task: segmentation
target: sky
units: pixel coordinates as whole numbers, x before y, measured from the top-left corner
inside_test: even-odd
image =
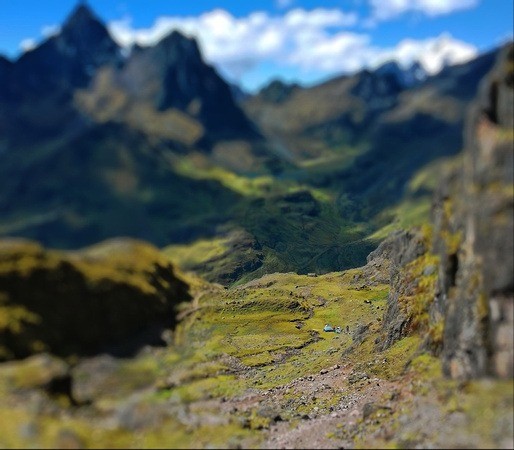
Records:
[[[197,38],[206,60],[217,68],[224,77],[252,92],[275,79],[309,85],[342,74],[375,67],[393,58],[406,68],[418,59],[429,73],[437,73],[444,65],[464,62],[511,39],[513,35],[514,2],[510,0],[263,0],[256,1],[239,0],[87,0],[88,4],[104,22],[117,42],[128,49],[135,43],[151,46],[175,28]],[[78,2],[74,0],[0,0],[0,53],[13,60],[59,31],[59,27]]]

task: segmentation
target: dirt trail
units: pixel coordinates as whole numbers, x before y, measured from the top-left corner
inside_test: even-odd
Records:
[[[332,407],[333,411],[328,414],[311,414],[304,416],[302,421],[292,427],[287,422],[280,422],[275,424],[270,428],[268,437],[265,442],[264,448],[346,448],[353,446],[353,440],[349,437],[336,436],[333,430],[344,429],[349,430],[357,424],[357,420],[362,417],[366,405],[374,404],[382,399],[386,393],[391,392],[395,387],[393,383],[375,378],[371,379],[365,379],[349,388],[348,378],[352,371],[350,367],[336,368],[327,373],[314,376],[312,380],[301,379],[293,382],[291,388],[299,395],[314,395],[321,389],[335,392],[346,393],[344,399]]]
[[[261,447],[267,449],[278,448],[282,449],[297,448],[351,448],[355,445],[353,439],[360,419],[373,412],[381,410],[387,415],[393,410],[394,404],[383,399],[397,396],[402,389],[398,382],[389,381],[376,378],[356,377],[352,366],[348,365],[343,367],[336,365],[321,371],[317,374],[299,378],[288,384],[264,391],[257,391],[235,398],[221,400],[218,406],[221,411],[243,413],[257,409],[272,418],[270,428],[264,431],[266,435]],[[321,406],[324,400],[332,397],[342,398],[335,404],[330,406],[327,411],[321,411],[321,407],[314,407],[311,412],[303,414],[292,420],[284,420],[282,416],[288,399],[306,399],[306,403],[319,398]]]

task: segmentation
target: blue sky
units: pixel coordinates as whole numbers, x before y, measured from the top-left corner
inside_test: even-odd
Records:
[[[513,0],[326,0],[322,2],[311,0],[265,0],[255,1],[235,0],[227,1],[205,0],[178,1],[164,0],[88,0],[88,4],[109,27],[110,31],[119,43],[128,47],[135,42],[151,45],[175,27],[198,38],[206,59],[217,67],[224,76],[243,85],[246,89],[254,90],[273,78],[309,84],[338,74],[375,66],[389,59],[395,59],[405,66],[418,58],[429,72],[436,72],[446,63],[458,63],[496,46],[513,35]],[[77,0],[0,0],[0,53],[13,59],[43,40],[45,35],[58,32],[58,27],[76,4]]]

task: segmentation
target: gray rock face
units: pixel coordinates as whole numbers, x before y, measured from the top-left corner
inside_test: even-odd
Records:
[[[444,373],[455,378],[471,378],[486,375],[513,377],[513,331],[514,315],[513,298],[514,270],[513,255],[514,216],[512,187],[514,180],[514,170],[512,129],[514,122],[513,104],[514,100],[512,64],[514,59],[514,45],[504,49],[495,67],[482,84],[478,100],[470,112],[465,135],[466,146],[463,169],[443,184],[437,197],[434,211],[435,231],[435,250],[441,261],[439,273],[439,294],[432,308],[432,316],[445,316],[444,342],[442,354]]]
[[[409,333],[412,319],[402,306],[401,299],[416,297],[417,280],[405,269],[409,263],[430,251],[439,257],[439,264],[431,263],[421,268],[421,276],[430,276],[438,270],[437,285],[430,303],[429,318],[432,332],[444,323],[443,334],[435,342],[430,334],[426,336],[425,343],[442,356],[444,374],[453,378],[466,379],[492,375],[503,378],[513,378],[514,316],[514,250],[513,246],[514,228],[514,155],[512,130],[514,125],[514,44],[503,49],[493,70],[483,81],[478,98],[470,111],[465,132],[465,149],[462,167],[448,174],[440,183],[433,207],[433,248],[429,249],[420,232],[397,232],[384,241],[376,251],[369,255],[366,270],[377,271],[390,265],[390,291],[383,323],[383,339],[377,343],[378,350],[384,350]]]
[[[159,111],[176,108],[200,119],[210,132],[222,137],[242,136],[255,138],[259,135],[244,113],[234,100],[229,86],[220,76],[214,68],[204,62],[197,41],[188,38],[175,30],[154,46],[142,48],[133,51],[122,71],[117,74],[123,89],[132,97],[139,101],[148,101]]]
[[[368,263],[378,258],[383,258],[383,254],[388,255],[390,260],[390,291],[387,302],[387,307],[383,322],[383,326],[384,340],[377,344],[377,348],[382,351],[388,348],[407,334],[410,318],[402,311],[399,300],[401,296],[410,295],[415,287],[415,280],[410,280],[403,276],[402,269],[427,251],[426,245],[421,234],[411,231],[402,231],[393,234],[383,242],[379,248],[369,257],[373,258]]]

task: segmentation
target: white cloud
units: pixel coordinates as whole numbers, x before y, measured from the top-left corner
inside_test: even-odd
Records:
[[[37,47],[40,43],[37,39],[30,38],[26,38],[20,42],[19,46],[23,52],[30,51]],[[46,39],[52,36],[57,35],[60,31],[60,27],[56,25],[46,25],[41,28],[41,33],[42,37]]]
[[[61,30],[61,27],[57,25],[47,25],[42,28],[41,31],[42,36],[46,38],[59,34]]]
[[[372,8],[372,20],[379,21],[388,20],[401,15],[407,12],[419,12],[431,17],[449,14],[459,10],[469,9],[477,6],[480,0],[369,0]]]
[[[265,12],[256,12],[238,19],[223,9],[217,9],[196,17],[178,17],[168,16],[158,18],[150,29],[133,29],[130,19],[113,22],[108,26],[112,35],[122,46],[129,46],[135,43],[142,45],[153,45],[174,29],[177,29],[188,35],[197,37],[207,60],[214,63],[232,78],[238,78],[262,62],[270,61],[280,65],[287,64],[291,55],[308,44],[319,44],[330,37],[327,29],[349,27],[357,23],[357,15],[353,13],[345,13],[338,9],[327,9],[320,8],[310,11],[295,8],[280,16],[272,16]]]
[[[373,45],[369,35],[346,32],[342,32],[321,40],[313,44],[299,47],[291,54],[287,60],[290,64],[298,66],[305,72],[316,70],[331,74],[356,71],[366,67],[373,68],[391,60],[395,60],[403,67],[409,67],[414,61],[419,61],[429,74],[434,74],[440,71],[444,66],[466,62],[476,56],[478,52],[477,48],[467,43],[454,39],[449,33],[444,33],[437,37],[421,40],[405,39],[393,47],[383,48]]]
[[[20,43],[20,48],[25,52],[32,50],[37,46],[37,43],[35,39],[27,38],[25,39],[23,39]]]
[[[275,6],[280,9],[286,9],[292,6],[295,2],[295,0],[275,0]]]
[[[366,65],[368,57],[372,52],[370,46],[370,40],[369,36],[361,34],[346,32],[342,32],[330,37],[326,36],[320,39],[312,39],[312,42],[305,42],[306,45],[299,45],[291,54],[287,59],[290,64],[297,65],[305,72],[313,70],[329,73],[346,72],[356,71]]]
[[[126,50],[136,43],[144,46],[153,45],[175,29],[198,39],[205,58],[231,80],[241,82],[245,87],[252,89],[274,77],[284,75],[289,79],[313,81],[320,78],[375,67],[389,60],[397,60],[402,66],[408,66],[418,59],[430,74],[437,73],[444,65],[460,63],[473,58],[478,53],[477,48],[465,42],[455,39],[448,32],[425,40],[404,39],[393,47],[382,47],[373,42],[369,34],[348,30],[358,22],[358,15],[335,9],[318,8],[310,11],[296,8],[279,15],[272,15],[266,12],[254,12],[244,17],[237,18],[221,8],[198,16],[179,17],[175,16],[160,16],[150,28],[134,28],[129,17],[108,24],[111,34]],[[32,39],[25,39],[19,46],[26,52],[38,44]],[[412,0],[433,5],[451,3],[456,4],[457,0],[445,2],[438,0]],[[43,27],[42,33],[48,36],[59,32],[58,27]],[[398,5],[405,4],[406,0],[384,0],[384,4],[396,1]],[[459,0],[462,4],[474,0]]]
[[[142,45],[153,45],[174,29],[197,38],[207,60],[218,67],[227,77],[244,83],[245,77],[253,71],[268,72],[269,76],[275,76],[281,72],[298,73],[300,78],[314,74],[320,77],[356,71],[366,67],[374,67],[392,58],[406,67],[418,59],[429,73],[437,73],[444,65],[463,62],[477,55],[477,48],[446,34],[423,40],[405,39],[393,47],[380,47],[374,44],[368,34],[349,31],[347,28],[357,23],[357,15],[336,9],[319,8],[311,11],[294,9],[280,16],[273,16],[265,12],[255,12],[245,17],[237,18],[224,10],[217,9],[196,17],[159,17],[150,29],[134,29],[129,18],[110,23],[109,28],[114,37],[121,45],[128,47],[135,43]],[[419,0],[435,4],[437,0]]]

